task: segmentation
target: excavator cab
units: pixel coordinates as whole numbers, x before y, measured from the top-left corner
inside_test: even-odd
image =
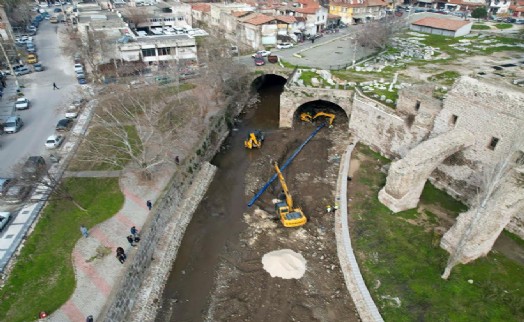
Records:
[[[311,123],[317,118],[323,116],[327,117],[328,119],[329,128],[331,128],[333,127],[332,123],[333,124],[335,118],[335,114],[323,112],[319,112],[317,113],[313,116],[308,112],[304,112],[306,113],[301,113],[300,118],[302,121],[311,122]]]
[[[245,147],[249,149],[257,148],[261,148],[262,144],[264,140],[264,135],[261,131],[257,130],[250,132],[244,142]]]
[[[284,227],[298,227],[303,225],[307,223],[307,218],[299,207],[293,209],[293,201],[284,178],[279,168],[277,163],[275,161],[274,166],[281,184],[283,192],[285,196],[285,201],[280,201],[275,204],[275,209]]]

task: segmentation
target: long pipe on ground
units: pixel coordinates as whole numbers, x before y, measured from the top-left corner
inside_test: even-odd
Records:
[[[281,173],[287,167],[304,147],[326,124],[324,123],[319,126],[312,133],[295,151],[291,156],[291,157],[287,159],[280,169]],[[270,179],[255,195],[248,203],[248,207],[251,207],[258,199],[267,189],[273,181],[277,178],[277,174],[275,173]]]

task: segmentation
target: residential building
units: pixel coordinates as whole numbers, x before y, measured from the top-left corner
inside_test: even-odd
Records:
[[[329,13],[335,15],[340,16],[341,21],[347,24],[355,24],[364,23],[384,17],[386,13],[385,10],[388,6],[388,2],[384,0],[334,0],[330,2],[329,9]]]
[[[493,0],[489,1],[489,7],[488,11],[490,15],[504,14],[508,13],[509,8],[512,2],[511,0]]]
[[[160,35],[156,36],[151,36],[137,37],[131,42],[118,45],[121,59],[125,61],[136,61],[140,60],[146,63],[152,64],[169,61],[175,61],[178,63],[197,62],[197,50],[195,38],[188,35]]]
[[[458,11],[471,11],[478,7],[486,7],[486,2],[482,0],[448,0],[446,4],[445,2],[444,8],[449,10]]]
[[[512,0],[512,4],[509,6],[508,11],[509,14],[514,17],[524,17],[524,0]]]
[[[128,6],[119,10],[124,18],[125,21],[129,23],[132,28],[139,29],[146,29],[170,27],[170,28],[179,27],[188,27],[192,26],[192,14],[191,5],[185,3],[169,0],[171,1],[157,2],[153,5],[136,7]]]
[[[427,17],[415,21],[410,25],[410,29],[419,32],[441,35],[451,37],[458,37],[466,35],[470,33],[472,25],[472,21],[449,19],[441,18]]]
[[[192,18],[194,23],[198,23],[209,24],[210,20],[210,4],[206,3],[196,3],[191,5],[192,13]]]

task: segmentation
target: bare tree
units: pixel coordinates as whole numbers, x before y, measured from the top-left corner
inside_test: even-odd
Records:
[[[141,26],[139,25],[146,23],[150,19],[150,15],[148,13],[145,9],[146,8],[135,7],[131,7],[127,6],[123,11],[122,14],[123,16],[125,21],[129,23],[131,28],[137,28]]]
[[[111,96],[101,100],[94,114],[89,134],[84,140],[77,156],[78,160],[82,162],[91,162],[107,164],[120,169],[128,164],[138,169],[143,174],[145,179],[149,179],[155,167],[167,162],[174,161],[171,154],[173,137],[180,124],[180,119],[184,117],[184,111],[182,107],[172,102],[173,97],[164,94],[161,87],[150,86],[145,89],[124,90],[120,87],[115,87],[115,91]]]
[[[356,39],[359,44],[364,47],[374,49],[384,49],[388,45],[391,38],[395,33],[399,32],[404,25],[404,21],[400,18],[396,17],[387,17],[386,20],[380,21],[374,21],[361,26],[358,30],[356,34]]]
[[[458,232],[459,236],[455,246],[451,250],[445,269],[441,277],[444,279],[448,279],[454,266],[462,262],[464,258],[469,257],[465,255],[468,245],[474,243],[472,240],[477,232],[479,223],[486,220],[486,217],[491,215],[487,209],[488,203],[492,202],[496,195],[501,193],[499,190],[501,186],[508,182],[513,174],[513,170],[516,166],[520,166],[524,165],[524,160],[518,158],[515,163],[515,149],[517,145],[516,142],[512,149],[513,152],[508,154],[489,171],[487,171],[481,189],[478,194],[478,200],[475,205],[474,211],[469,219],[464,223],[465,227]]]
[[[62,200],[69,200],[80,210],[87,212],[72,195],[69,190],[67,185],[63,181],[56,173],[51,173],[48,166],[27,161],[17,163],[12,169],[12,174],[20,185],[31,187],[34,187],[41,193],[33,194],[33,200],[39,201]],[[54,160],[57,162],[60,160],[56,159]]]

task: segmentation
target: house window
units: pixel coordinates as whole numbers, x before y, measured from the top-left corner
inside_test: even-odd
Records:
[[[150,48],[152,49],[142,49],[142,53],[143,57],[147,57],[156,56],[156,52],[154,48]]]
[[[159,56],[164,55],[170,55],[171,53],[171,48],[167,47],[169,48],[158,48],[158,54]]]
[[[452,115],[451,120],[450,120],[452,125],[455,125],[458,119],[458,116],[456,115]]]
[[[499,141],[499,139],[495,137],[492,137],[490,143],[488,147],[491,150],[495,150],[495,148],[497,145]]]
[[[415,109],[417,111],[419,111],[421,103],[418,99],[416,102]]]
[[[183,19],[183,17],[178,17],[178,21],[182,21]]]

